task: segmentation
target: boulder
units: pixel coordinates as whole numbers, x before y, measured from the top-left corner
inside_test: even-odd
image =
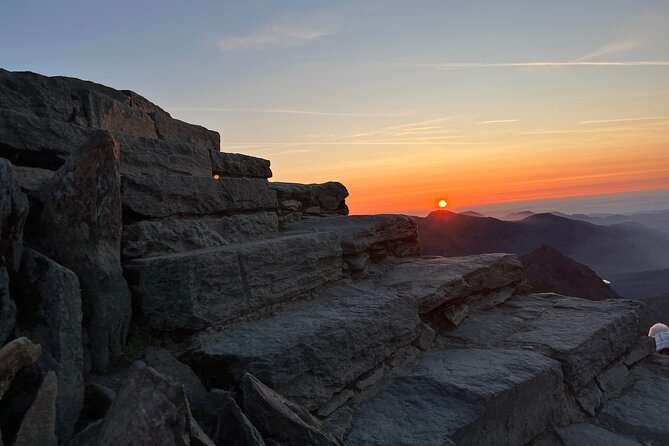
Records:
[[[225,177],[241,177],[260,178],[267,179],[272,177],[272,172],[270,168],[270,161],[255,157],[241,154],[216,151],[211,151],[211,169],[213,173]]]
[[[318,420],[302,408],[283,397],[265,385],[253,376],[247,373],[243,379],[244,407],[251,420],[264,436],[281,443],[299,446],[316,445],[336,445],[340,444],[333,435],[326,431]]]
[[[632,347],[624,359],[623,363],[628,367],[630,367],[640,361],[652,354],[655,353],[656,349],[655,339],[653,337],[645,336],[641,336],[638,340]]]
[[[617,362],[610,366],[597,376],[596,381],[599,387],[605,394],[616,393],[623,389],[624,386],[629,375],[629,369],[621,362]]]
[[[633,344],[641,334],[640,317],[646,310],[642,303],[624,300],[591,301],[552,294],[537,294],[513,297],[493,310],[473,312],[460,326],[447,334],[447,338],[455,342],[481,346],[529,346],[561,362],[563,366],[565,380],[574,391],[578,392],[589,383],[612,362],[622,356]]]
[[[599,407],[601,404],[603,394],[601,390],[594,380],[581,390],[576,396],[577,401],[583,410],[591,416],[595,416]]]
[[[23,229],[29,210],[28,200],[26,196],[22,191],[18,182],[12,165],[8,160],[0,158],[0,266],[6,266],[10,272],[18,271],[23,247]]]
[[[57,372],[58,395],[56,401],[57,411],[57,433],[60,441],[68,441],[72,436],[82,405],[84,396],[82,330],[82,309],[79,280],[75,274],[44,256],[30,249],[25,249],[17,285],[16,299],[18,311],[16,333],[25,336],[40,344],[42,348],[42,354],[37,362],[38,367],[45,373],[51,369]]]
[[[123,177],[123,201],[124,213],[128,213],[137,220],[141,219],[192,216],[222,215],[244,211],[265,210],[275,210],[277,205],[275,192],[269,188],[266,180],[255,178],[229,178],[225,177],[215,180],[210,176],[148,175],[128,176]]]
[[[317,207],[321,208],[319,213],[328,214],[335,214],[348,215],[348,208],[345,201],[349,194],[345,186],[337,182],[329,182],[321,184],[305,184],[278,182],[272,182],[269,186],[276,191],[279,202],[290,200],[298,201],[303,209]]]
[[[450,302],[455,302],[470,296],[475,296],[479,293],[502,288],[518,282],[522,279],[522,266],[517,257],[509,254],[485,254],[475,256],[446,258],[442,257],[405,258],[398,260],[397,264],[381,278],[379,285],[419,301],[421,313],[426,314]]]
[[[34,199],[39,200],[38,194],[43,185],[55,176],[53,171],[36,167],[15,166],[15,170],[16,176],[22,190],[28,195],[29,199]]]
[[[393,444],[440,445],[516,445],[525,444],[552,424],[561,420],[565,402],[560,363],[534,352],[505,349],[454,349],[434,350],[425,354],[413,370],[395,378],[379,393],[360,405],[354,415],[352,427],[346,439],[346,445],[384,445]]]
[[[202,431],[199,425],[192,417],[183,387],[149,367],[139,365],[127,379],[105,417],[99,424],[93,426],[86,436],[87,443],[75,438],[81,445],[112,446],[135,445],[151,445],[158,444],[166,446],[176,445],[183,446],[190,445],[213,446],[214,444]]]
[[[22,337],[9,342],[0,349],[0,399],[9,388],[14,377],[20,369],[35,362],[40,357],[41,351],[40,345],[33,344],[29,339]]]
[[[593,446],[641,446],[641,444],[632,439],[620,436],[593,424],[586,423],[569,425],[568,427],[556,429],[558,435],[564,446],[580,446],[584,445]]]
[[[47,256],[76,273],[81,283],[85,326],[88,332],[89,348],[93,365],[98,370],[104,370],[108,365],[109,353],[118,354],[125,341],[131,317],[131,297],[120,266],[121,220],[120,164],[119,147],[108,132],[100,132],[75,154],[40,191],[44,207],[39,217],[39,234],[34,234],[36,246]]]
[[[14,442],[14,446],[58,446],[58,439],[55,432],[56,426],[56,403],[58,392],[58,387],[56,375],[54,371],[49,371],[46,375],[33,403],[24,417]]]
[[[227,216],[199,218],[176,218],[157,220],[146,220],[123,226],[122,254],[126,260],[136,258],[157,256],[200,249],[218,247],[236,243],[245,242],[267,238],[278,233],[278,219],[275,212],[254,212]]]
[[[151,328],[159,330],[172,330],[176,329],[195,330],[223,323],[265,307],[295,298],[342,276],[341,250],[336,238],[329,233],[291,235],[254,242],[135,260],[126,265],[127,274],[133,290],[141,305],[141,310]]]

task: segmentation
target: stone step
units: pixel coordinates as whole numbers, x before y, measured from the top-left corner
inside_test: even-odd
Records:
[[[187,216],[220,215],[261,210],[277,210],[276,192],[269,188],[267,180],[256,178],[232,178],[224,177],[216,179],[209,176],[159,175],[124,175],[122,184],[124,216],[129,213],[137,219],[161,218]]]
[[[400,276],[407,269],[405,259],[398,259],[396,264],[383,274],[362,280],[352,280],[333,285],[319,292],[314,300],[287,307],[280,313],[264,320],[247,322],[220,332],[203,334],[196,338],[185,360],[209,379],[211,386],[229,386],[239,384],[244,372],[249,372],[280,393],[311,410],[317,410],[325,417],[374,381],[382,381],[386,371],[390,371],[403,355],[410,355],[411,345],[416,344],[424,348],[430,344],[429,331],[419,318],[421,303],[430,293],[408,292],[399,283],[412,283],[415,277],[410,275]],[[458,264],[451,259],[425,259],[425,269],[435,272],[422,277],[424,287],[419,290],[442,290],[441,298],[449,300],[446,285],[456,281],[461,284],[470,275],[486,277],[488,281],[481,280],[476,287],[467,288],[468,292],[475,293],[507,285],[509,281],[499,281],[495,275],[484,276],[482,270],[495,268],[501,258],[481,255],[479,260],[471,258],[465,259],[470,268],[460,268],[457,274],[447,274],[448,269],[442,266]],[[452,290],[459,297],[463,297],[463,287]],[[433,287],[427,287],[428,276],[433,283]],[[419,265],[423,259],[411,259]]]
[[[217,217],[187,218],[173,218],[157,220],[146,220],[123,226],[122,255],[127,260],[144,257],[150,257],[201,249],[211,248],[263,239],[278,235],[278,218],[276,212],[266,211],[261,211]]]
[[[341,249],[335,235],[326,233],[310,233],[284,236],[250,243],[235,244],[217,248],[205,249],[161,256],[138,259],[126,264],[126,272],[131,288],[150,327],[157,330],[198,330],[214,325],[220,325],[263,308],[299,297],[322,285],[342,277]]]
[[[623,300],[592,301],[553,294],[535,294],[527,296],[516,296],[499,306],[489,310],[472,312],[460,326],[444,335],[447,342],[469,346],[526,348],[538,351],[561,362],[563,367],[565,381],[575,393],[589,385],[609,364],[623,355],[637,340],[643,330],[640,323],[646,310],[645,305],[639,302]]]
[[[420,252],[416,219],[403,215],[357,215],[355,216],[336,216],[325,218],[316,218],[302,219],[286,225],[287,231],[327,232],[335,233],[339,239],[343,250],[345,264],[350,272],[363,272],[368,260],[379,261],[388,256],[402,257],[409,256],[418,256]]]
[[[355,413],[345,443],[350,446],[395,445],[520,445],[526,443],[553,423],[559,421],[565,402],[562,374],[559,362],[534,352],[509,349],[454,348],[427,352],[411,372],[395,378],[379,393],[359,406]]]
[[[226,387],[239,384],[245,372],[249,372],[287,398],[311,410],[323,406],[342,390],[365,378],[367,373],[381,367],[397,351],[410,346],[420,333],[421,322],[414,301],[393,294],[377,291],[368,283],[356,283],[345,281],[323,289],[315,300],[297,303],[278,315],[263,320],[248,322],[217,333],[206,333],[198,336],[184,359],[214,387]]]

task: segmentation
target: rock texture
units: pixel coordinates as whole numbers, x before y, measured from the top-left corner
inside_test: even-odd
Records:
[[[5,159],[0,158],[0,265],[9,268],[9,270],[14,271],[19,267],[23,244],[23,227],[28,214],[28,200],[21,190],[11,163]]]
[[[14,377],[20,369],[36,361],[39,357],[41,353],[41,349],[40,345],[35,345],[25,337],[21,337],[9,342],[0,349],[0,400],[9,387]]]
[[[58,442],[55,431],[56,427],[56,402],[58,391],[58,387],[55,372],[51,371],[46,376],[42,384],[32,405],[26,414],[22,422],[14,443],[15,446],[31,446],[36,445],[53,446],[57,446]]]
[[[130,293],[122,273],[120,261],[121,223],[120,160],[119,147],[108,132],[100,132],[87,142],[77,155],[71,158],[41,190],[44,206],[39,218],[40,230],[36,242],[48,256],[76,273],[81,284],[85,324],[88,333],[90,354],[95,368],[102,371],[108,366],[110,353],[119,354],[126,338],[131,316],[131,302]]]

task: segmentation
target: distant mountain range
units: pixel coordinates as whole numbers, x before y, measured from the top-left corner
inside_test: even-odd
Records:
[[[637,272],[618,274],[610,276],[610,280],[615,290],[626,297],[643,300],[661,295],[669,291],[669,269],[664,269],[660,270],[656,270]]]
[[[607,227],[552,214],[534,214],[517,221],[505,221],[494,218],[458,214],[448,211],[436,211],[418,221],[424,255],[458,256],[494,252],[509,252],[524,256],[544,244],[552,246],[564,255],[588,266],[607,280],[611,275],[669,268],[669,235],[654,230],[637,223],[613,224]]]
[[[525,270],[525,275],[534,292],[556,292],[560,294],[596,300],[622,298],[590,268],[563,255],[551,246],[543,244],[539,248],[527,255],[520,258]]]

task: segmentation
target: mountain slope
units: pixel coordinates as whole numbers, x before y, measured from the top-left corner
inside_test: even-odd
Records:
[[[610,278],[612,285],[617,292],[628,298],[645,300],[645,299],[662,294],[669,293],[669,269],[655,270],[612,275]]]
[[[575,214],[568,217],[588,222],[599,225],[604,225],[608,226],[616,224],[629,222],[641,224],[650,228],[664,233],[669,235],[669,210],[663,211],[649,212],[626,215],[617,214],[605,216],[599,216],[580,214]]]
[[[638,225],[600,226],[551,214],[537,214],[518,221],[503,221],[493,218],[479,218],[456,214],[448,211],[435,211],[425,218],[418,220],[423,253],[427,255],[457,256],[496,252],[507,252],[524,255],[545,243],[550,245],[566,256],[589,266],[604,278],[611,274],[667,268],[669,264],[669,237]]]
[[[597,300],[617,298],[622,297],[601,279],[592,269],[565,256],[550,246],[543,244],[533,252],[520,258],[525,270],[525,275],[534,292],[554,292],[570,296],[586,298],[592,300]]]

